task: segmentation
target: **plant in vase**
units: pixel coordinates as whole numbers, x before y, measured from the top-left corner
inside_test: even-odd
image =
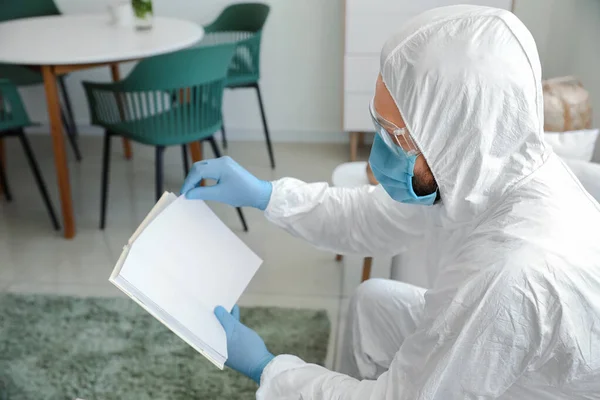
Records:
[[[144,29],[151,28],[152,24],[153,10],[152,4],[152,0],[132,0],[132,6],[135,14],[136,20],[136,27],[140,29]]]

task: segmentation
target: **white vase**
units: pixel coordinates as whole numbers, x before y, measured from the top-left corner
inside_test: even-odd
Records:
[[[135,17],[135,23],[136,29],[144,30],[152,28],[153,22],[153,17],[152,0],[133,0],[132,3],[134,9]]]

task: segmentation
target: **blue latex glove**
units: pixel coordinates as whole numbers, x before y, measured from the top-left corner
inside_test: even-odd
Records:
[[[272,186],[270,182],[258,179],[229,157],[225,156],[220,158],[198,162],[194,164],[183,185],[181,191],[189,199],[212,200],[228,204],[237,207],[250,206],[264,211],[269,203],[272,191]],[[218,181],[214,186],[198,187],[202,179],[210,179]]]
[[[275,357],[267,349],[263,339],[254,331],[242,324],[239,320],[239,308],[236,304],[233,309],[231,314],[221,306],[217,307],[214,312],[216,316],[225,330],[227,339],[228,358],[225,365],[243,374],[252,379],[259,384],[262,373],[266,365]]]

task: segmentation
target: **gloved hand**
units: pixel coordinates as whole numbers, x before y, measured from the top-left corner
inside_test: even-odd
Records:
[[[183,185],[181,191],[189,199],[212,200],[228,204],[237,207],[250,206],[264,211],[269,203],[272,191],[272,186],[270,182],[258,179],[229,157],[225,156],[220,158],[198,162],[194,164]],[[212,179],[217,181],[214,186],[198,187],[202,179]]]
[[[262,338],[255,332],[241,323],[239,320],[239,308],[236,304],[233,309],[231,314],[221,306],[217,307],[214,312],[216,316],[225,330],[227,339],[228,358],[225,365],[243,374],[252,379],[259,384],[262,373],[266,365],[275,357],[267,349]]]

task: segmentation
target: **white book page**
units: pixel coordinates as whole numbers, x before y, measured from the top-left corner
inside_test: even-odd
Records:
[[[109,281],[114,282],[113,280],[120,274],[120,271],[128,255],[130,245],[134,242],[137,237],[154,219],[157,216],[173,202],[177,200],[177,196],[172,193],[164,192],[161,197],[130,238],[127,245],[125,246],[121,255],[114,269],[110,276]]]
[[[227,226],[223,224],[203,201],[187,200],[182,195],[153,220],[134,241],[120,273],[124,278],[213,349],[227,358],[225,333],[212,311],[218,304],[230,310],[237,301],[262,262]]]
[[[142,222],[131,237],[127,244],[133,243],[136,239],[151,222],[165,209],[172,203],[177,200],[177,196],[174,193],[164,192],[161,197]]]
[[[114,278],[111,282],[154,317],[170,329],[177,335],[185,341],[197,351],[203,355],[217,367],[223,369],[228,353],[222,354],[213,349],[182,325],[171,315],[166,313],[153,302],[149,300],[126,280],[121,276]],[[220,329],[216,328],[207,330],[213,332],[204,336],[214,336],[215,342],[221,343],[223,339]],[[210,313],[205,313],[206,318],[210,318]],[[214,325],[210,320],[209,325]]]

